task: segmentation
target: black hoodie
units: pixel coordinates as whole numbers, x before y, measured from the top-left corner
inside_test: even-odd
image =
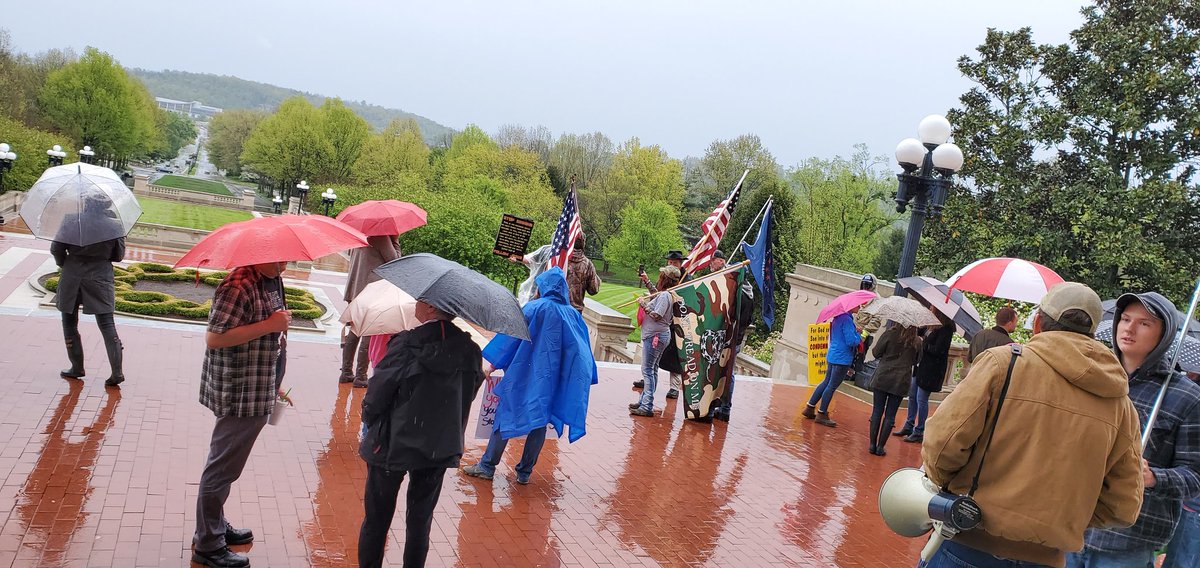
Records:
[[[1119,298],[1114,318],[1114,350],[1118,358],[1122,357],[1115,327],[1127,307],[1134,301],[1139,301],[1164,323],[1164,333],[1157,346],[1129,378],[1130,395],[1144,427],[1164,381],[1170,378],[1170,385],[1154,424],[1148,446],[1143,455],[1148,461],[1156,479],[1155,487],[1146,487],[1139,520],[1131,527],[1120,529],[1089,530],[1085,536],[1086,547],[1106,551],[1131,551],[1159,549],[1170,540],[1180,515],[1182,501],[1200,496],[1200,388],[1180,372],[1170,369],[1171,347],[1178,334],[1181,319],[1175,307],[1168,299],[1157,293],[1151,292],[1136,295],[1128,294]]]

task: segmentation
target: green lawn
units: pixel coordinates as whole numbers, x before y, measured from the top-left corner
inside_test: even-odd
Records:
[[[222,183],[203,179],[172,175],[165,175],[152,183],[155,185],[226,196],[233,196],[234,194]]]
[[[247,211],[240,211],[153,198],[140,197],[139,201],[143,209],[143,214],[138,221],[142,222],[206,230],[212,230],[229,223],[251,219],[253,215]]]
[[[603,282],[597,295],[593,296],[595,300],[605,305],[618,310],[631,318],[632,322],[636,327],[636,312],[638,307],[636,302],[619,309],[615,307],[632,299],[640,293],[645,293],[644,289],[607,282]],[[636,328],[629,336],[629,341],[640,342],[640,328]]]

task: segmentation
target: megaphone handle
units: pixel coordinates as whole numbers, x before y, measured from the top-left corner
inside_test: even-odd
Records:
[[[930,538],[926,545],[922,551],[920,557],[923,562],[928,562],[940,547],[945,540],[945,537],[942,532],[942,523],[935,521],[934,529]]]

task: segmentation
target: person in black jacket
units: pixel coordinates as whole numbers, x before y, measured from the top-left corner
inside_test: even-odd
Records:
[[[942,390],[948,363],[948,358],[955,330],[954,323],[931,306],[930,311],[942,322],[941,326],[925,333],[922,350],[909,393],[909,403],[907,420],[900,431],[894,433],[895,436],[904,436],[904,442],[922,443],[926,419],[928,415],[928,405],[931,394]]]
[[[402,564],[406,567],[424,567],[428,550],[433,511],[437,503],[446,469],[458,468],[463,451],[465,429],[471,404],[484,380],[481,351],[468,334],[452,323],[453,316],[418,300],[415,315],[422,324],[416,328],[393,336],[389,342],[387,354],[376,369],[362,404],[362,420],[368,429],[360,446],[360,454],[368,466],[364,500],[365,516],[361,529],[358,550],[360,567],[382,567],[385,546],[400,486],[406,474],[410,476],[406,510],[406,538]]]

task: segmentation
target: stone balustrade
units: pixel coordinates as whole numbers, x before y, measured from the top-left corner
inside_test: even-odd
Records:
[[[636,353],[628,348],[628,337],[635,329],[629,317],[590,298],[585,298],[583,316],[589,331],[589,337],[593,351],[593,355],[597,361],[605,361],[627,363],[634,363]]]
[[[254,207],[254,195],[245,193],[238,195],[235,189],[235,195],[219,195],[151,184],[147,175],[135,175],[133,192],[137,195],[162,199],[209,205],[226,208],[251,211]]]

